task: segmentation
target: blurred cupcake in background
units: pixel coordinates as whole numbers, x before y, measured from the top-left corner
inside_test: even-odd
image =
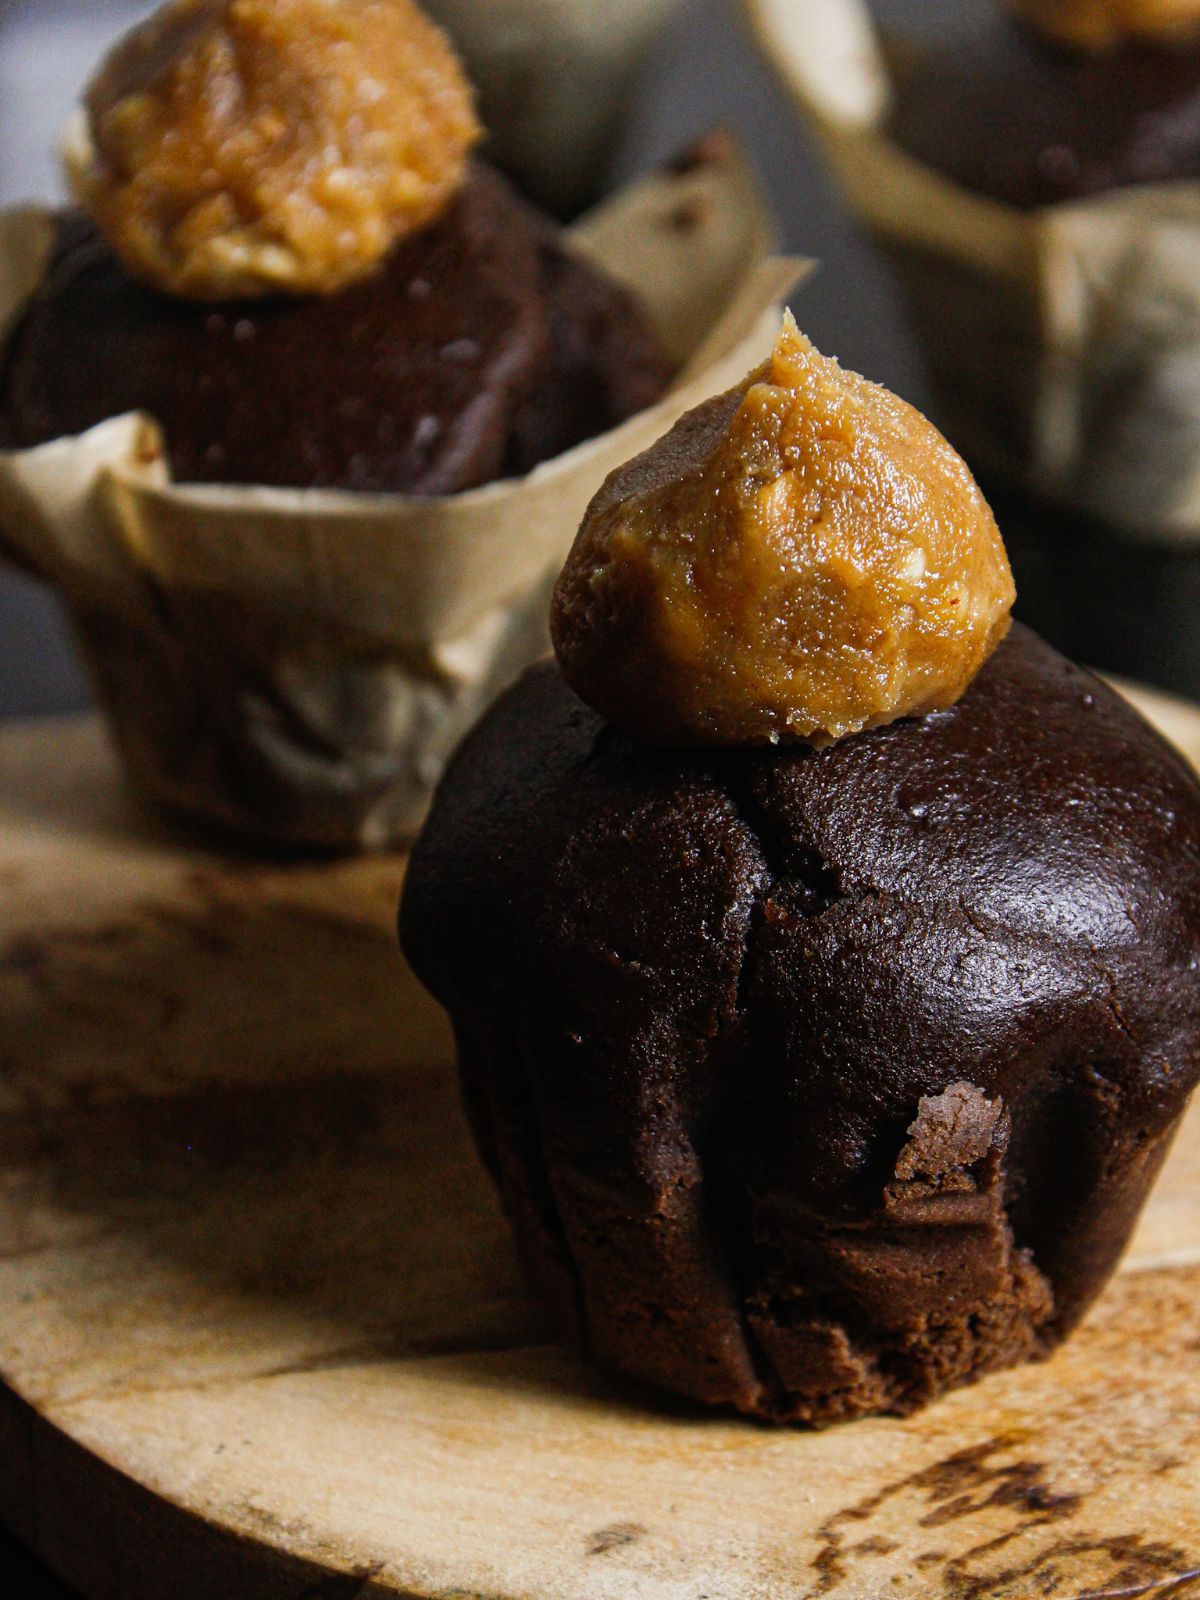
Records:
[[[119,42],[94,79],[66,145],[79,211],[10,213],[0,220],[0,539],[11,556],[51,580],[69,604],[97,690],[136,788],[165,807],[277,846],[336,850],[385,847],[413,829],[448,750],[494,692],[546,647],[545,597],[586,501],[612,465],[734,370],[793,269],[769,261],[771,233],[752,174],[730,140],[712,141],[685,170],[653,176],[565,234],[473,153],[481,135],[472,88],[444,34],[409,0],[175,0]]]
[[[851,204],[889,257],[910,306],[934,384],[937,420],[984,478],[1005,530],[1018,576],[1022,614],[1074,655],[1200,694],[1200,230],[1200,5],[1191,0],[984,0],[962,21],[928,29],[924,37],[882,38],[862,0],[749,0],[758,40],[820,135]]]

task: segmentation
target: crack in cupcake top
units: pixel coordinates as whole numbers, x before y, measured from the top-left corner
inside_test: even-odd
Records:
[[[446,207],[464,180],[469,152],[480,136],[471,87],[447,38],[410,0],[174,0],[122,39],[101,67],[86,96],[87,138],[67,159],[78,195],[130,273],[176,297],[228,299],[271,293],[332,293],[376,270],[398,240],[424,227]]]
[[[555,592],[551,629],[564,677],[581,697],[625,731],[657,743],[718,745],[799,740],[820,745],[869,727],[954,704],[1007,631],[1014,590],[1006,553],[993,517],[965,463],[915,408],[818,353],[788,314],[769,360],[738,387],[684,417],[664,439],[609,478],[589,507]]]

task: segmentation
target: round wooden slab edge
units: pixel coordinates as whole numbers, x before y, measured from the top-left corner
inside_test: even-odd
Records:
[[[442,1020],[402,967],[391,930],[402,861],[288,868],[213,857],[148,828],[128,807],[95,723],[22,727],[0,733],[0,1374],[0,1517],[88,1600],[401,1596],[434,1600],[772,1600],[784,1596],[861,1600],[1200,1595],[1200,1112],[1190,1116],[1122,1271],[1078,1335],[1047,1365],[999,1375],[906,1421],[874,1420],[815,1434],[773,1432],[690,1409],[601,1376],[554,1346],[521,1287],[501,1219],[465,1141]],[[1133,699],[1194,759],[1200,760],[1200,709],[1134,690]]]

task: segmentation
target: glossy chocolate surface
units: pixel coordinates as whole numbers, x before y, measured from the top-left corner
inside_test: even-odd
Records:
[[[604,1363],[703,1400],[777,1420],[821,1422],[872,1410],[904,1411],[985,1371],[1045,1353],[1072,1327],[1112,1270],[1200,1070],[1200,787],[1182,760],[1108,688],[1017,626],[956,707],[813,750],[801,747],[682,754],[649,751],[616,734],[571,694],[550,662],[531,670],[461,747],[413,857],[401,919],[406,953],[455,1022],[468,1110],[511,1217],[528,1271],[568,1332]]]

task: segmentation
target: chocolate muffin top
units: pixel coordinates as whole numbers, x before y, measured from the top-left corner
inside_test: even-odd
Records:
[[[666,383],[666,363],[627,292],[561,245],[555,229],[485,165],[476,164],[465,187],[435,223],[398,244],[380,274],[333,295],[204,304],[177,299],[133,281],[89,224],[75,216],[64,227],[56,260],[9,341],[0,369],[0,441],[17,448],[33,447],[131,410],[143,410],[160,421],[173,474],[177,480],[438,494],[457,492],[530,467],[625,419],[659,397]]]
[[[1115,693],[1017,626],[954,707],[831,744],[666,752],[637,745],[580,703],[550,663],[532,669],[460,748],[413,856],[402,913],[402,941],[414,968],[455,1019],[468,1102],[536,1282],[600,1359],[698,1397],[778,1419],[826,1420],[869,1409],[907,1409],[954,1382],[1049,1348],[1077,1319],[1109,1274],[1200,1069],[1200,786],[1183,761]]]
[[[1033,208],[1096,194],[1121,186],[1200,178],[1200,44],[1132,40],[1102,51],[1079,50],[1045,40],[1018,22],[997,14],[932,45],[907,45],[895,52],[896,94],[888,131],[903,148],[968,188],[1020,208]]]

